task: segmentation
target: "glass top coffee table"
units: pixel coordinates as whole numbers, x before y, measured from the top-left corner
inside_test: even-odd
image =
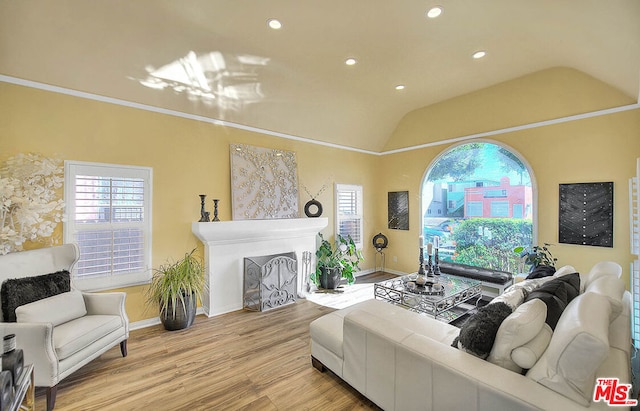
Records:
[[[443,274],[428,279],[438,285],[423,287],[415,284],[416,274],[410,274],[374,284],[374,297],[406,308],[412,311],[430,315],[437,319],[448,323],[453,321],[475,307],[475,303],[482,295],[482,286],[480,281]]]

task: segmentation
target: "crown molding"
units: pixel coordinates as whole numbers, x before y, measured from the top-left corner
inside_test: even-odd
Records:
[[[191,114],[182,112],[100,95],[80,91],[0,74],[0,81],[13,84],[72,96],[142,110],[218,125],[224,126],[257,133],[312,144],[372,155],[381,156],[416,150],[441,145],[446,145],[458,142],[488,137],[530,129],[617,113],[631,110],[640,109],[640,103],[636,102],[632,104],[548,120],[468,135],[402,148],[378,152],[351,147],[302,137],[259,128],[204,116]],[[640,101],[640,93],[637,100]]]

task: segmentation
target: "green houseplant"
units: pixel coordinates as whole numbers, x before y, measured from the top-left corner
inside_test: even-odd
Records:
[[[549,248],[552,245],[544,242],[542,246],[535,245],[529,249],[525,247],[521,246],[515,248],[514,252],[518,254],[522,258],[525,265],[529,266],[529,270],[530,272],[540,266],[548,266],[554,268],[557,260],[552,254]]]
[[[358,250],[351,236],[345,238],[340,235],[336,235],[336,241],[332,244],[323,238],[322,234],[319,235],[321,243],[316,253],[316,271],[311,275],[311,279],[319,288],[332,289],[338,288],[341,278],[345,278],[348,284],[353,284],[355,281],[354,273],[360,269],[358,265],[364,259],[361,250]]]
[[[172,263],[167,263],[154,270],[154,274],[150,285],[147,291],[147,304],[159,304],[159,312],[161,321],[165,328],[170,331],[183,329],[191,326],[195,318],[197,300],[202,298],[202,293],[205,286],[204,273],[204,265],[201,259],[195,256],[195,249],[186,254],[182,259]]]

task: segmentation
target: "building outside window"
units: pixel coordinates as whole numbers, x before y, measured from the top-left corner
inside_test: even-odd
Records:
[[[503,146],[487,142],[463,143],[445,151],[432,163],[425,174],[422,187],[422,225],[425,242],[433,242],[434,237],[439,237],[441,260],[513,272],[518,272],[520,259],[512,250],[518,246],[529,246],[533,244],[534,198],[530,172],[518,153]],[[428,211],[436,205],[443,203],[447,206],[440,216]]]
[[[147,167],[139,167],[92,163],[65,161],[65,199],[67,206],[67,215],[64,233],[65,243],[75,242],[80,250],[80,258],[72,273],[74,285],[83,290],[105,290],[149,282],[151,275],[151,206],[152,169]]]

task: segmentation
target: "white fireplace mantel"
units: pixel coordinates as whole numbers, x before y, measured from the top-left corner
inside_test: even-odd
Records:
[[[328,225],[328,218],[306,218],[263,220],[247,220],[214,222],[192,222],[192,231],[205,245],[205,266],[208,288],[203,295],[202,307],[209,317],[243,308],[243,284],[244,258],[261,256],[295,251],[298,263],[298,290],[301,295],[303,282],[302,269],[302,253],[307,250],[315,254],[317,234]]]

